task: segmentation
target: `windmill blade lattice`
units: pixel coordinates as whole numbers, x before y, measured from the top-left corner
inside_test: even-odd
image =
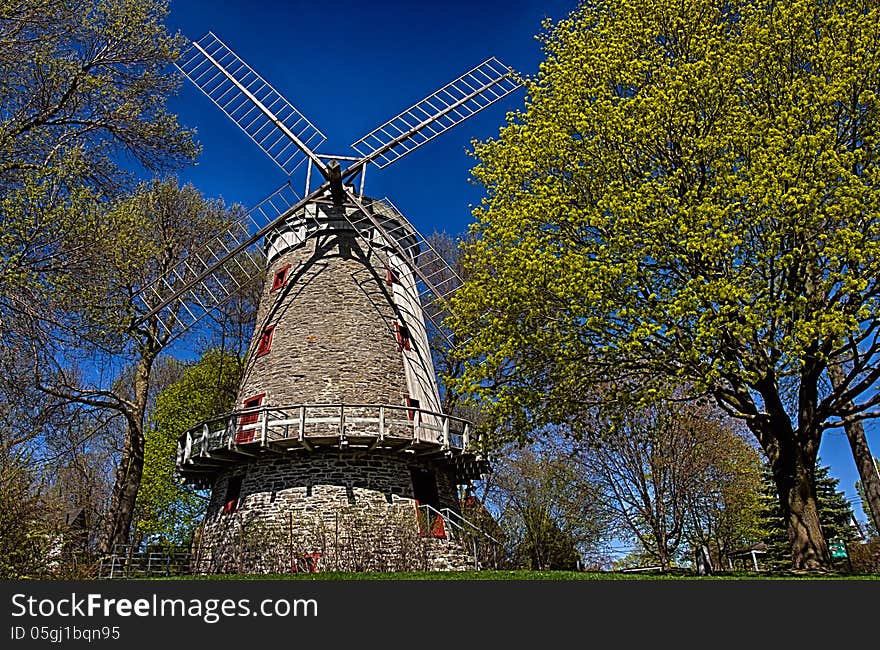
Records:
[[[519,88],[519,83],[512,78],[509,69],[493,57],[448,84],[353,143],[352,147],[366,159],[383,168],[458,124]]]
[[[420,287],[419,297],[423,306],[427,309],[428,305],[438,305],[449,298],[460,285],[462,281],[458,274],[427,240],[405,217],[389,198],[385,197],[379,201],[385,208],[394,214],[400,225],[401,232],[383,229],[383,238],[409,236],[411,243],[401,248],[409,260],[419,269]]]
[[[292,174],[307,157],[306,151],[319,147],[327,139],[309,120],[212,33],[208,32],[183,54],[176,67],[234,122],[288,175]]]
[[[218,307],[226,303],[256,282],[262,281],[265,273],[265,255],[256,233],[289,212],[299,202],[299,198],[289,185],[285,184],[244,215],[241,219],[178,264],[171,272],[145,288],[139,295],[140,303],[148,310],[141,322],[153,316],[157,316],[157,323],[164,334],[173,338],[182,334]]]

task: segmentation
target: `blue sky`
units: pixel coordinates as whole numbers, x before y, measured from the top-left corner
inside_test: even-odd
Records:
[[[168,25],[194,40],[211,30],[328,136],[321,153],[352,155],[350,143],[492,55],[524,74],[534,74],[543,55],[536,37],[545,18],[560,19],[575,7],[575,0],[480,0],[469,2],[303,2],[172,0]],[[471,140],[496,136],[507,112],[523,106],[524,94],[521,89],[383,170],[372,168],[368,171],[365,191],[372,196],[388,196],[425,236],[437,229],[453,234],[464,233],[472,219],[469,207],[479,203],[483,191],[468,180],[474,161],[467,153]],[[207,195],[252,206],[287,180],[287,176],[206,98],[187,81],[171,105],[183,123],[196,128],[204,151],[197,165],[180,174]],[[819,453],[852,503],[859,519],[864,519],[854,488],[858,475],[843,431],[827,432]],[[875,455],[880,455],[880,437],[875,426],[868,424],[868,441]],[[294,189],[302,195],[304,176],[301,169],[292,179]]]
[[[329,138],[319,152],[353,156],[350,143],[491,56],[523,73],[535,73],[542,54],[536,38],[542,19],[564,17],[574,5],[573,0],[536,2],[532,0],[427,3],[415,2],[339,2],[327,3],[172,0],[169,24],[194,40],[211,30],[316,125]],[[387,196],[426,235],[436,229],[455,234],[465,231],[471,220],[469,205],[479,203],[481,191],[469,182],[469,171],[475,162],[467,153],[471,139],[496,136],[507,112],[523,106],[524,92],[520,90],[383,170],[372,167],[368,170],[365,191],[373,196]],[[196,127],[204,151],[198,165],[183,175],[207,194],[251,206],[287,180],[285,174],[212,104],[187,82],[171,105],[185,124]],[[302,195],[304,176],[301,169],[293,178],[293,188]]]

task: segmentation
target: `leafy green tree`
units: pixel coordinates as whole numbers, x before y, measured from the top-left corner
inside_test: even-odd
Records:
[[[166,108],[166,100],[179,83],[169,64],[175,59],[184,40],[167,32],[163,22],[168,4],[162,0],[15,0],[0,7],[0,194],[0,327],[9,328],[19,320],[40,317],[44,299],[58,288],[76,288],[76,274],[88,269],[99,256],[92,246],[105,203],[132,188],[132,160],[154,173],[192,162],[197,151],[191,132],[181,127]]]
[[[166,543],[184,545],[190,542],[205,505],[205,498],[194,487],[181,484],[175,472],[176,451],[180,436],[201,421],[232,410],[242,370],[241,358],[216,349],[207,351],[198,361],[184,370],[182,377],[158,395],[150,429],[146,435],[144,473],[137,499],[135,525],[137,534],[153,543]]]
[[[54,397],[113,413],[124,423],[120,453],[109,508],[97,550],[108,554],[116,544],[128,544],[135,503],[143,471],[145,437],[154,366],[162,351],[179,331],[175,318],[180,306],[143,320],[149,307],[138,298],[145,289],[165,277],[185,258],[200,251],[205,241],[226,230],[239,215],[237,208],[228,208],[219,200],[206,199],[192,185],[179,186],[174,179],[142,184],[135,195],[116,203],[102,224],[94,245],[102,251],[99,261],[77,276],[78,289],[68,294],[66,302],[56,301],[57,321],[64,319],[66,327],[50,329],[43,337],[35,365],[41,390]],[[80,368],[99,364],[124,364],[125,371],[118,373],[109,389],[90,379]],[[176,275],[170,285],[162,284],[163,292],[169,292],[182,281]]]
[[[880,395],[871,389],[880,375],[880,340],[874,336],[880,317],[880,203],[878,158],[880,6],[860,0],[817,3],[812,0],[601,0],[585,3],[543,35],[546,57],[536,78],[525,81],[529,97],[525,109],[511,115],[499,138],[477,145],[475,176],[487,189],[464,254],[468,279],[453,300],[454,328],[470,364],[456,388],[483,401],[495,440],[517,438],[570,418],[590,403],[591,387],[613,375],[647,374],[694,386],[746,424],[768,458],[789,530],[793,567],[817,570],[830,565],[829,551],[821,529],[814,485],[815,462],[824,430],[874,415]],[[826,371],[830,363],[846,370],[842,381],[831,387]]]
[[[143,419],[152,363],[163,344],[149,327],[133,332],[133,311],[120,306],[127,298],[131,304],[138,281],[148,281],[156,268],[179,259],[181,248],[158,246],[157,228],[146,227],[148,212],[133,210],[126,196],[149,193],[135,187],[136,171],[163,172],[193,161],[198,150],[191,135],[167,109],[166,100],[177,89],[178,79],[171,66],[185,40],[165,28],[168,3],[163,0],[16,0],[0,6],[0,226],[0,363],[33,350],[32,367],[40,369],[42,383],[55,400],[74,402],[97,411],[110,411],[125,423],[126,433],[102,546],[125,541],[141,465]],[[136,368],[131,386],[85,386],[70,362],[91,353],[92,374],[126,365]],[[125,360],[108,360],[115,354],[130,353],[137,350]],[[21,382],[35,384],[32,376],[22,372]],[[145,256],[155,255],[153,267],[145,263]],[[192,234],[205,239],[203,230]]]
[[[816,478],[816,490],[821,524],[826,538],[830,540],[838,540],[848,543],[856,540],[856,532],[852,525],[854,515],[850,504],[843,493],[837,489],[839,480],[829,476],[829,467],[820,465],[817,461]],[[775,493],[775,484],[769,469],[765,466],[762,475],[760,524],[763,532],[764,541],[767,545],[767,560],[776,567],[783,567],[788,564],[789,548],[785,520]]]

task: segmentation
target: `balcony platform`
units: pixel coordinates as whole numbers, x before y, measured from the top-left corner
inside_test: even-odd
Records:
[[[284,407],[266,406],[238,410],[205,421],[183,434],[178,442],[177,469],[185,482],[207,487],[220,474],[235,464],[266,455],[308,454],[317,448],[337,448],[344,453],[394,452],[437,461],[452,468],[457,480],[462,484],[478,478],[489,470],[488,461],[479,453],[471,422],[448,415],[412,407],[380,404],[298,404]]]

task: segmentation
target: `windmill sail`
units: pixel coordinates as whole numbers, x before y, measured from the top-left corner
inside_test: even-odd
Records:
[[[265,272],[265,256],[260,243],[260,233],[291,211],[301,202],[289,184],[285,184],[244,215],[241,219],[183,260],[169,273],[141,291],[138,297],[146,311],[140,322],[156,317],[157,323],[164,334],[173,338],[185,332],[217,308],[247,289],[249,285],[262,280]]]
[[[379,201],[385,209],[394,214],[400,229],[409,235],[409,243],[402,247],[406,260],[418,268],[417,276],[420,280],[418,297],[427,314],[439,315],[445,302],[462,283],[459,275],[416,228],[411,224],[397,207],[386,197]],[[382,232],[385,238],[399,238],[402,233],[392,230]]]
[[[286,174],[291,175],[315,148],[327,139],[309,120],[212,33],[208,32],[185,52],[177,66],[182,72],[262,149]]]
[[[353,143],[352,147],[366,159],[383,168],[519,88],[519,83],[512,78],[509,69],[493,57],[448,84]]]

